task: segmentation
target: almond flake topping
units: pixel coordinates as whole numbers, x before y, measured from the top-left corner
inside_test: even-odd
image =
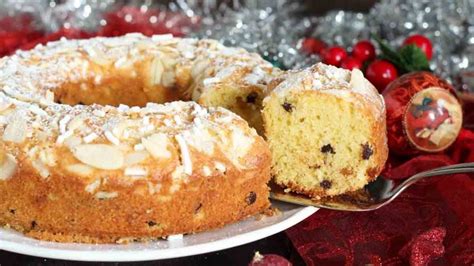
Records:
[[[13,176],[17,169],[17,161],[15,157],[13,155],[9,154],[5,154],[0,165],[0,181],[9,179]]]
[[[122,168],[124,163],[124,156],[121,150],[116,146],[109,145],[103,144],[82,144],[73,148],[72,151],[73,155],[80,161],[87,165],[100,169],[109,170],[113,170]]]

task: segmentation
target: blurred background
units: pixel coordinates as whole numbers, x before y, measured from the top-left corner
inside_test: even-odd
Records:
[[[217,39],[227,46],[238,46],[259,54],[276,66],[285,69],[306,67],[320,61],[326,62],[321,56],[325,48],[338,46],[350,55],[355,44],[366,39],[376,44],[374,37],[378,37],[395,51],[403,46],[403,42],[411,35],[420,34],[429,39],[433,53],[429,57],[429,67],[436,74],[453,84],[470,111],[474,98],[471,93],[474,89],[474,0],[392,0],[388,1],[362,0],[355,1],[339,0],[292,0],[166,0],[162,1],[142,0],[2,0],[0,6],[0,56],[10,55],[17,50],[28,50],[38,44],[42,44],[62,38],[74,39],[89,38],[95,36],[118,36],[133,32],[140,32],[146,35],[171,33],[176,36]],[[366,69],[369,62],[350,62],[350,66]],[[379,46],[375,45],[377,58],[385,57]],[[383,91],[384,82],[378,90]],[[474,120],[468,117],[465,121]],[[416,53],[408,56],[416,57]]]

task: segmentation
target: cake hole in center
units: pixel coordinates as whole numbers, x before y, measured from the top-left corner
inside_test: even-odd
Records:
[[[94,79],[81,81],[76,83],[67,83],[54,90],[54,100],[58,103],[70,105],[90,105],[94,104],[116,106],[123,104],[130,106],[135,106],[144,107],[148,102],[163,103],[180,100],[191,100],[182,93],[180,89],[175,86],[171,87],[166,87],[160,84],[150,84],[147,79],[139,76],[129,75],[125,75],[106,76],[98,76]]]

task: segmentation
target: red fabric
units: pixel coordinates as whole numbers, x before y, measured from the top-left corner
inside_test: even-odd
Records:
[[[444,177],[433,178],[421,181],[405,191],[392,203],[376,211],[357,213],[320,210],[312,216],[291,229],[287,230],[287,234],[300,254],[308,265],[361,265],[365,264],[386,265],[403,265],[408,263],[412,265],[470,265],[474,263],[474,175],[458,174]],[[395,179],[405,178],[424,170],[460,162],[474,162],[474,132],[462,130],[457,140],[446,153],[431,155],[422,155],[409,159],[391,157],[384,172],[385,175]]]

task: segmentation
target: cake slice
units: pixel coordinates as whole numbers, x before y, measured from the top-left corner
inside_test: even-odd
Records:
[[[264,100],[263,116],[265,133],[272,152],[274,181],[288,190],[307,195],[314,198],[337,195],[362,188],[380,173],[387,158],[388,152],[386,136],[385,109],[383,99],[376,90],[363,76],[358,69],[350,71],[319,63],[305,70],[290,72],[282,76],[275,88]]]

